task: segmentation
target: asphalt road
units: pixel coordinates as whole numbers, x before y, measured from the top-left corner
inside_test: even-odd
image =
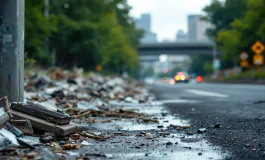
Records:
[[[178,115],[181,119],[189,120],[195,130],[201,127],[207,128],[207,132],[205,133],[206,139],[210,141],[212,144],[220,146],[226,152],[231,154],[230,159],[265,159],[265,85],[218,84],[209,84],[205,83],[197,84],[176,84],[174,85],[159,83],[153,85],[154,92],[158,100],[162,101],[168,108],[171,113]],[[217,123],[221,124],[221,128],[216,128],[214,127]]]

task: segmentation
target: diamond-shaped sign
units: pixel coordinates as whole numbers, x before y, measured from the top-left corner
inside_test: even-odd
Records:
[[[265,49],[264,45],[259,41],[258,41],[252,46],[252,50],[258,55],[260,55]]]

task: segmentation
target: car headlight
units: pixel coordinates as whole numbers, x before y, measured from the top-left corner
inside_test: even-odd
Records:
[[[180,79],[183,80],[185,80],[185,76],[183,75],[181,75]]]
[[[176,75],[178,76],[175,76],[175,80],[178,81],[180,80],[180,76]]]

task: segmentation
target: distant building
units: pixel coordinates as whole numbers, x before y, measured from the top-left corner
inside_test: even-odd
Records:
[[[144,30],[146,32],[151,32],[151,15],[146,13],[147,14],[142,14],[140,18],[136,20],[136,24],[137,28]]]
[[[187,34],[182,30],[178,30],[177,34],[176,35],[176,41],[187,41],[188,39]]]
[[[201,20],[202,16],[200,15],[189,15],[188,18],[188,40],[191,41],[208,41],[208,37],[206,35],[206,30],[211,27],[210,23]]]
[[[150,32],[146,32],[144,35],[144,37],[140,40],[142,44],[143,43],[153,43],[157,42],[157,35],[154,33]]]
[[[144,36],[141,40],[141,43],[153,43],[157,42],[157,35],[155,33],[151,32],[151,15],[146,13],[147,14],[142,14],[140,18],[136,20],[136,26],[139,30],[140,29],[144,31]]]

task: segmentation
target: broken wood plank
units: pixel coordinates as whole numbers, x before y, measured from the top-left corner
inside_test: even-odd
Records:
[[[22,113],[17,111],[11,110],[11,112],[14,117],[14,119],[21,120],[29,120],[31,123],[33,128],[36,128],[45,131],[49,132],[53,132],[57,135],[60,136],[64,136],[72,134],[78,132],[78,126],[73,124],[61,125],[57,125],[46,121],[30,115]]]

